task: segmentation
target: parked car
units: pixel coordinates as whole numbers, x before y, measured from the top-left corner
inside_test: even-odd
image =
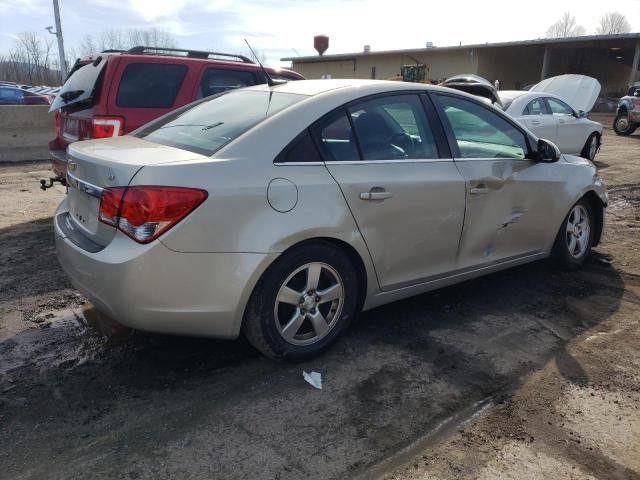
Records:
[[[429,85],[367,80],[313,80],[227,91],[175,111],[123,137],[72,143],[69,147],[68,193],[54,217],[58,258],[75,285],[108,317],[124,325],[151,332],[233,338],[242,333],[265,355],[297,361],[312,357],[328,348],[361,310],[552,255],[561,265],[573,269],[583,264],[601,237],[603,212],[608,200],[604,185],[591,161],[562,154],[551,142],[537,138],[507,114],[466,93]]]
[[[442,85],[465,91],[486,98],[531,130],[536,136],[549,140],[556,144],[563,153],[581,156],[590,160],[594,159],[601,145],[602,125],[587,118],[587,113],[593,108],[600,91],[600,83],[595,79],[581,75],[563,75],[549,78],[532,87],[527,91],[496,91],[491,83],[481,77],[467,75],[454,77],[446,80]],[[466,78],[466,81],[460,81],[460,77]]]
[[[602,132],[603,128],[601,124],[587,118],[584,109],[578,112],[559,97],[551,94],[542,92],[500,91],[504,111],[523,124],[538,136],[554,142],[563,153],[574,154],[590,160],[594,160],[601,143]]]
[[[54,113],[56,138],[49,143],[53,169],[58,179],[63,179],[66,171],[66,147],[75,141],[124,135],[176,108],[198,99],[219,93],[228,89],[267,82],[260,66],[244,56],[224,53],[145,47],[135,47],[127,51],[109,51],[83,57],[77,60],[62,88],[57,93],[50,110]],[[273,79],[298,80],[304,77],[292,71],[267,68]]]
[[[48,96],[34,93],[11,86],[0,86],[0,105],[50,105],[50,100]]]
[[[629,91],[627,95],[621,98],[618,104],[616,112],[616,116],[613,123],[613,128],[616,134],[625,136],[630,135],[640,126],[640,87],[632,87]]]

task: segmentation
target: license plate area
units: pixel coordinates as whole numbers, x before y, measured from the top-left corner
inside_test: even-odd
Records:
[[[67,179],[69,211],[72,219],[80,228],[90,235],[96,235],[99,227],[98,220],[101,189],[80,180],[68,174]]]

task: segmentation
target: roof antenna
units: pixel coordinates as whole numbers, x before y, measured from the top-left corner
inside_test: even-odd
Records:
[[[286,80],[274,80],[268,73],[258,58],[256,54],[249,43],[246,38],[244,40],[255,59],[259,65],[267,81],[267,84],[271,87],[281,84],[287,83]]]

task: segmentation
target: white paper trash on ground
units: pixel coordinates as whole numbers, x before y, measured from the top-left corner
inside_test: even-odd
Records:
[[[312,372],[308,373],[305,371],[303,371],[303,376],[304,380],[317,389],[322,389],[322,381],[321,374],[318,372]]]

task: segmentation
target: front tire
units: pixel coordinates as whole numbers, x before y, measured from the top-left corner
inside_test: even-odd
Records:
[[[616,116],[613,123],[613,129],[617,135],[626,136],[630,135],[637,129],[637,125],[630,121],[626,112],[625,113],[621,113]]]
[[[596,154],[600,145],[600,138],[597,132],[593,132],[588,138],[583,148],[581,153],[581,157],[585,158],[591,161],[595,159]]]
[[[596,230],[595,217],[591,206],[585,198],[581,198],[570,210],[564,220],[556,237],[552,252],[552,256],[560,267],[570,270],[576,269],[584,264],[588,258],[593,244],[594,234]]]
[[[324,352],[348,326],[357,311],[359,300],[358,276],[351,260],[345,252],[328,242],[321,241],[298,246],[282,255],[265,273],[256,287],[248,304],[243,324],[243,333],[250,343],[260,351],[271,358],[295,362],[307,360]]]

